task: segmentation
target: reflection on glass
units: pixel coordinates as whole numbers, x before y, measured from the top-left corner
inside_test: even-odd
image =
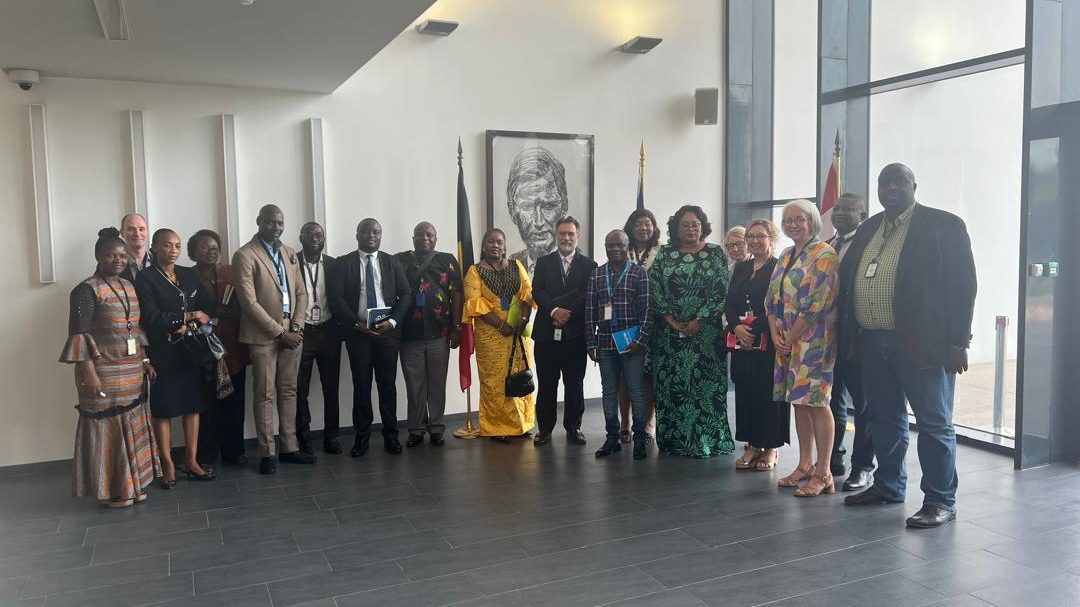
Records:
[[[1008,316],[1004,386],[1004,424],[999,433],[1013,436],[1015,425],[1018,283],[1017,278],[1020,235],[1020,200],[1024,66],[1016,66],[871,96],[869,183],[876,184],[877,173],[889,162],[902,162],[913,169],[918,183],[917,199],[920,203],[950,211],[965,220],[974,253],[979,287],[975,307],[970,355],[971,370],[957,378],[954,423],[993,432],[994,369],[997,316]],[[882,210],[875,193],[870,196],[870,213]]]
[[[876,80],[1013,49],[1025,47],[1026,1],[1019,0],[873,0],[871,15],[871,79]]]

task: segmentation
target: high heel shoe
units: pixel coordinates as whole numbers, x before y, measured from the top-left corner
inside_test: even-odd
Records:
[[[735,468],[739,470],[745,470],[753,468],[755,461],[762,455],[762,450],[760,450],[747,444],[744,451],[743,455],[735,461]]]
[[[174,488],[177,483],[175,479],[169,479],[164,476],[158,478],[158,485],[160,489],[165,490],[170,490]]]
[[[776,484],[780,487],[789,488],[799,487],[800,483],[814,476],[815,467],[811,466],[809,469],[797,468],[793,473],[778,480]]]
[[[835,486],[833,477],[831,473],[825,471],[825,474],[812,476],[809,482],[794,492],[795,497],[815,497],[819,495],[823,492],[829,494],[835,493]]]
[[[182,471],[190,480],[205,481],[215,480],[216,476],[212,468],[208,466],[203,466],[204,471],[203,474],[199,474],[185,467]]]

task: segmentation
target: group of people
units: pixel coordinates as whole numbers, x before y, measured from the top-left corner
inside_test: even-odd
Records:
[[[918,527],[936,526],[955,519],[955,440],[951,420],[954,377],[965,370],[975,290],[974,265],[966,229],[956,216],[915,203],[915,176],[905,165],[891,164],[878,177],[878,196],[885,211],[868,219],[864,198],[845,193],[832,210],[836,236],[821,241],[822,220],[816,205],[801,199],[785,205],[781,227],[794,246],[776,252],[780,229],[767,218],[727,231],[723,247],[706,241],[712,230],[704,209],[686,204],[667,220],[665,245],[655,215],[641,208],[604,238],[605,263],[599,265],[577,248],[581,225],[568,215],[555,223],[556,250],[535,260],[533,271],[507,253],[505,232],[492,227],[483,234],[479,260],[463,274],[455,256],[436,251],[436,227],[424,221],[413,229],[413,249],[394,255],[381,251],[382,228],[376,219],[363,219],[356,229],[357,249],[337,260],[325,254],[325,229],[314,222],[300,228],[300,253],[281,243],[285,216],[272,204],[259,210],[257,234],[224,264],[218,235],[201,229],[186,244],[194,268],[177,265],[182,243],[176,232],[161,228],[150,237],[143,217],[126,215],[119,229],[105,228],[96,245],[97,271],[72,291],[70,337],[60,360],[75,363],[79,397],[73,490],[119,508],[143,500],[154,478],[166,490],[176,482],[170,450],[170,419],[182,415],[185,440],[184,474],[201,481],[214,479],[213,461],[243,465],[244,371],[251,366],[261,473],[273,474],[278,462],[313,464],[308,396],[314,365],[318,363],[324,402],[323,452],[340,454],[337,392],[342,342],[348,355],[353,384],[353,458],[367,453],[373,419],[372,384],[377,389],[385,450],[398,455],[396,375],[399,362],[408,392],[407,447],[444,444],[445,385],[450,350],[460,345],[463,322],[474,328],[480,399],[480,434],[501,442],[530,435],[537,448],[550,443],[556,423],[559,382],[564,390],[563,427],[570,443],[583,444],[584,379],[589,359],[599,366],[606,436],[595,457],[608,457],[632,442],[634,460],[647,457],[646,445],[654,443],[661,453],[703,458],[734,451],[736,440],[745,444],[736,468],[771,472],[789,435],[793,406],[799,455],[795,469],[777,482],[804,498],[835,490],[834,475],[845,475],[843,438],[848,408],[854,409],[855,434],[850,473],[843,485],[849,505],[897,502],[905,499],[909,403],[918,423],[924,506],[907,524]],[[193,364],[182,345],[198,334],[219,337],[226,355],[214,364]],[[736,433],[732,436],[727,417],[728,359],[735,390]],[[535,394],[526,380],[535,361]]]

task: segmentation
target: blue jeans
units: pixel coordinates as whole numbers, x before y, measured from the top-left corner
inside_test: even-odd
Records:
[[[943,367],[921,369],[911,366],[903,360],[895,333],[890,331],[864,331],[862,335],[862,374],[872,441],[878,464],[874,477],[874,486],[886,499],[902,501],[906,494],[907,475],[905,458],[909,440],[909,424],[905,401],[909,403],[915,416],[918,433],[917,447],[923,475],[921,485],[925,504],[954,511],[958,482],[955,468],[956,438],[952,421],[955,374],[947,373]]]
[[[599,350],[599,359],[602,387],[602,400],[605,419],[606,436],[610,439],[618,439],[620,431],[619,406],[618,399],[620,380],[624,381],[631,401],[633,441],[644,443],[646,436],[644,429],[648,408],[643,383],[643,369],[645,358],[645,351],[640,351],[630,354],[619,354],[613,350]]]

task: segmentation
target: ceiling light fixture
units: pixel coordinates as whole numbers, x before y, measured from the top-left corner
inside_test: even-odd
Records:
[[[639,54],[647,53],[661,43],[663,39],[659,37],[641,36],[637,36],[632,39],[621,46],[619,50],[626,53]]]
[[[126,13],[125,0],[93,0],[94,4],[105,39],[109,41],[130,41],[131,32]]]
[[[434,19],[428,19],[417,25],[415,29],[419,34],[439,36],[448,36],[457,29],[459,23],[455,21],[451,21]]]

